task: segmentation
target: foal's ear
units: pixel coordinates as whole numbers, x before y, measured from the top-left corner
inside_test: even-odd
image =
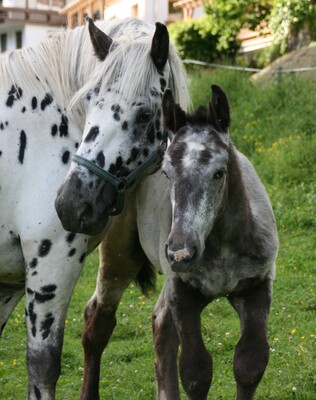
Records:
[[[109,52],[111,46],[113,42],[113,40],[96,26],[91,18],[87,17],[86,16],[86,21],[87,19],[88,23],[89,32],[93,47],[95,51],[96,56],[98,57],[100,61],[103,61],[106,57]]]
[[[186,115],[179,105],[175,103],[175,102],[170,89],[167,89],[163,96],[162,103],[164,122],[164,128],[174,133],[178,131],[182,127],[186,125]]]
[[[230,125],[230,108],[228,99],[224,91],[220,87],[216,85],[212,85],[212,96],[210,104],[209,102],[208,117],[210,122],[222,132],[227,132]]]
[[[158,22],[156,24],[156,29],[152,41],[151,52],[150,54],[155,65],[158,71],[162,71],[168,59],[169,53],[169,35],[166,26]]]

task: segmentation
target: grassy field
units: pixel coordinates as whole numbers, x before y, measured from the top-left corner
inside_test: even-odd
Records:
[[[249,81],[249,75],[239,72],[190,71],[190,79],[194,106],[208,102],[211,82],[222,86],[229,95],[232,108],[232,122],[231,135],[237,147],[251,158],[271,197],[279,229],[280,247],[269,328],[270,362],[257,393],[256,400],[316,400],[316,273],[315,250],[316,246],[315,215],[316,114],[316,92],[309,84],[293,77],[284,78],[282,82],[265,87],[255,86]],[[155,400],[154,359],[151,332],[151,313],[158,294],[154,293],[148,298],[144,298],[135,286],[131,285],[125,293],[118,311],[118,325],[102,360],[101,399],[123,400]],[[203,314],[203,330],[205,341],[214,358],[214,370],[213,385],[208,398],[219,400],[235,399],[235,387],[232,370],[232,360],[234,348],[239,336],[239,320],[225,299],[219,299],[207,307]],[[94,290],[98,260],[97,253],[93,253],[88,259],[72,300],[67,318],[61,377],[58,383],[57,399],[70,400],[78,398],[82,380],[83,355],[81,345],[81,336],[84,306]],[[14,312],[3,334],[0,349],[0,400],[21,400],[26,398],[26,384],[24,307],[23,300]],[[158,278],[158,291],[164,280]]]

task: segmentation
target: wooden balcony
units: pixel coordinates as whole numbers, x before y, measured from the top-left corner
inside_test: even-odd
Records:
[[[28,23],[35,24],[55,26],[65,26],[67,21],[66,17],[58,13],[60,12],[49,10],[29,9],[25,8],[5,7],[0,7],[0,24],[5,23],[19,23],[24,24]]]

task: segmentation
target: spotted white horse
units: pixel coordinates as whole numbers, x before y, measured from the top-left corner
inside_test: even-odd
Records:
[[[169,39],[166,27],[158,22],[155,26],[131,19],[100,24],[99,28],[90,20],[86,26],[52,35],[39,45],[12,52],[2,57],[0,61],[0,202],[0,326],[2,331],[14,308],[25,293],[27,339],[28,399],[54,400],[56,385],[60,372],[65,317],[71,296],[88,252],[99,240],[110,215],[117,213],[122,209],[125,191],[148,164],[158,164],[161,153],[160,145],[163,135],[161,120],[161,97],[166,87],[170,87],[176,98],[186,106],[188,101],[186,78],[179,58]],[[108,182],[102,180],[83,165],[86,161],[107,174]],[[73,163],[71,156],[76,152]],[[94,240],[88,239],[94,234]]]
[[[225,296],[238,313],[241,324],[241,336],[235,350],[234,367],[238,400],[253,400],[255,392],[267,365],[269,356],[269,347],[267,337],[267,326],[278,245],[276,226],[271,205],[265,190],[249,160],[235,148],[229,137],[230,111],[228,99],[220,87],[212,85],[212,100],[208,107],[201,107],[193,115],[188,115],[175,103],[170,91],[166,91],[163,98],[163,111],[166,129],[175,133],[166,153],[161,171],[143,180],[122,214],[115,219],[100,246],[100,267],[95,292],[86,306],[83,340],[85,355],[84,381],[81,396],[82,400],[99,400],[98,387],[101,355],[112,333],[115,323],[115,313],[124,290],[135,277],[145,256],[167,279],[154,311],[152,321],[156,358],[157,400],[180,400],[177,356],[180,343],[179,371],[184,389],[190,400],[206,400],[212,379],[212,358],[203,341],[200,315],[205,306],[220,296]],[[131,235],[132,231],[140,237],[138,242]]]

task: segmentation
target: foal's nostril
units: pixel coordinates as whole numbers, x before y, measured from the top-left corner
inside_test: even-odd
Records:
[[[187,264],[192,262],[193,260],[194,262],[195,257],[195,253],[192,257],[191,255],[184,258],[182,259],[184,260],[180,261]]]
[[[188,261],[186,262],[191,262],[195,260],[197,256],[197,249],[194,245],[191,249],[190,254],[190,256],[188,256]]]
[[[173,272],[188,272],[193,269],[198,258],[198,247],[196,246],[184,245],[183,242],[176,243],[172,243],[168,242],[165,247],[165,251],[166,257],[168,261]]]
[[[165,255],[169,263],[173,263],[175,260],[173,253],[169,251],[169,247],[167,243],[165,246]]]

